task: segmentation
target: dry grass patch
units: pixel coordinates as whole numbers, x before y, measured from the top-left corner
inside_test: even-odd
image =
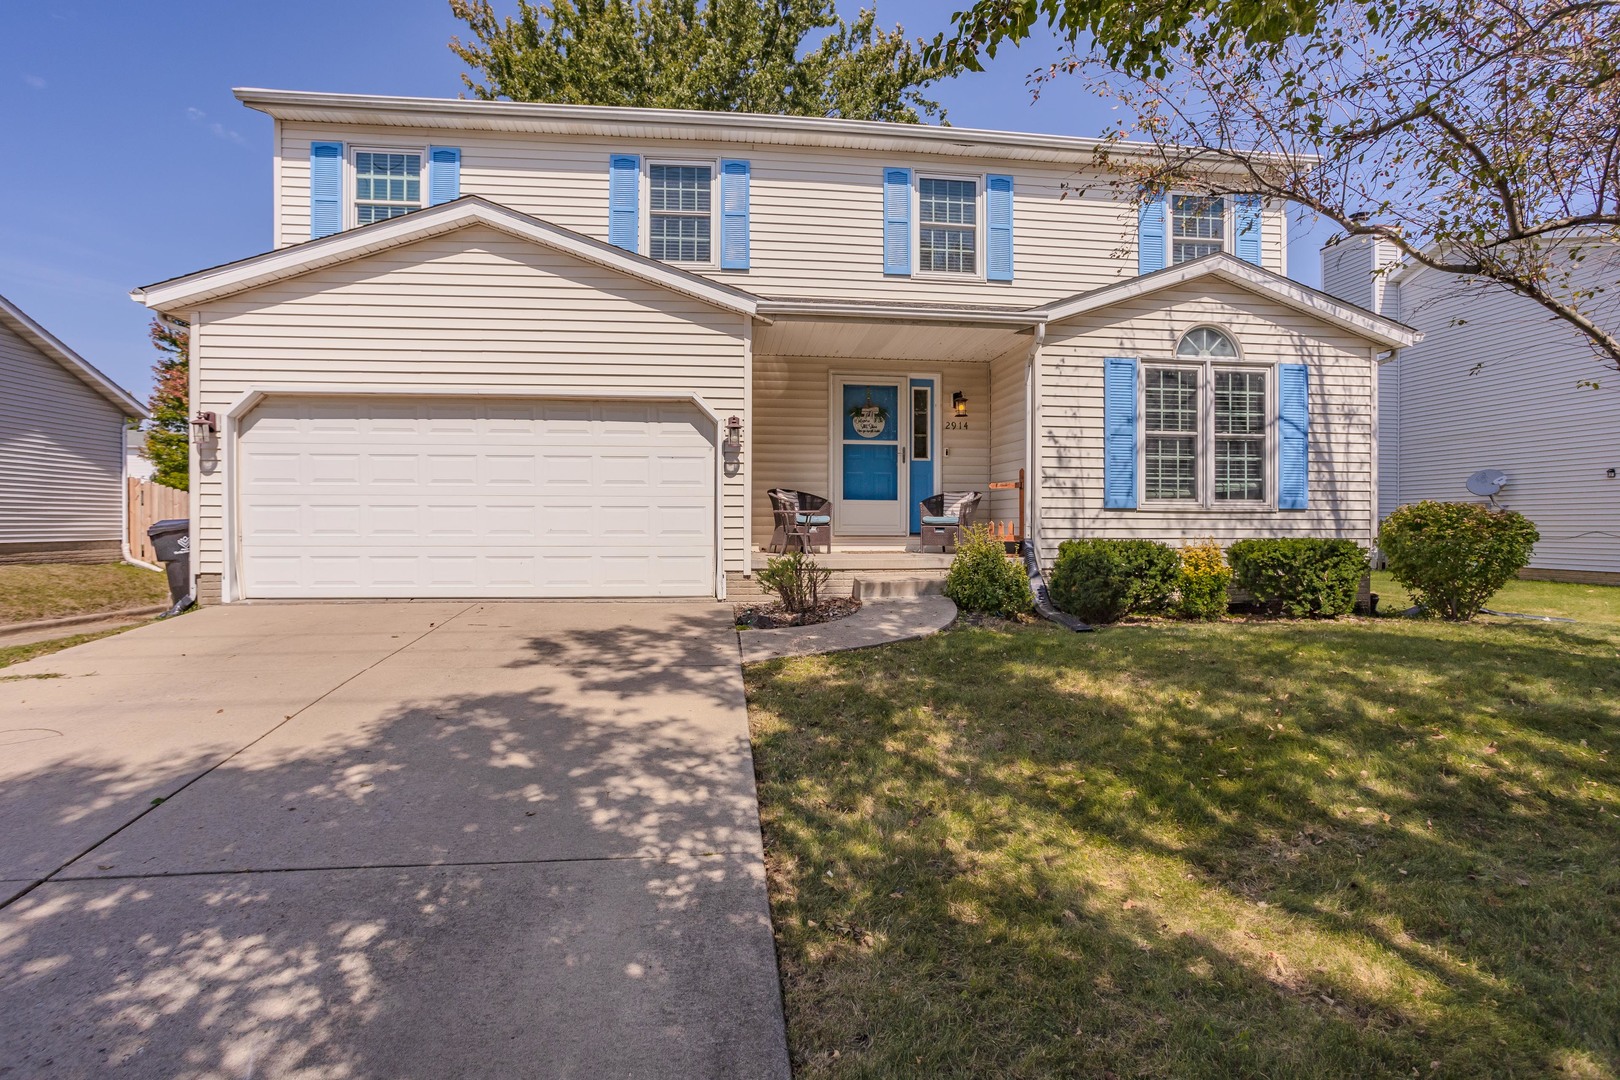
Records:
[[[167,603],[169,598],[165,574],[127,564],[110,563],[106,564],[34,564],[0,565],[0,625],[126,609]]]

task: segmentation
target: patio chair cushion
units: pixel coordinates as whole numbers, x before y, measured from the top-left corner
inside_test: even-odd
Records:
[[[922,516],[920,521],[924,524],[938,526],[955,525],[959,525],[959,518],[956,514],[947,516]]]
[[[799,513],[796,517],[796,523],[802,525],[829,525],[831,520],[829,515],[809,514]]]

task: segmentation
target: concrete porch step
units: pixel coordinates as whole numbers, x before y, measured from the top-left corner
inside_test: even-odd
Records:
[[[939,576],[921,577],[884,576],[880,578],[856,577],[852,586],[854,598],[865,600],[892,599],[911,599],[924,596],[944,595],[944,578]]]

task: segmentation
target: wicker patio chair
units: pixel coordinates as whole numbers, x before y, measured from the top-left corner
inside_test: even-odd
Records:
[[[818,495],[795,490],[777,488],[767,492],[772,505],[775,528],[768,550],[785,553],[793,543],[797,543],[801,550],[812,553],[818,544],[830,553],[832,535],[830,501]]]
[[[920,547],[924,549],[938,545],[944,553],[954,551],[960,531],[974,523],[978,507],[983,497],[981,491],[947,492],[934,495],[920,502]]]

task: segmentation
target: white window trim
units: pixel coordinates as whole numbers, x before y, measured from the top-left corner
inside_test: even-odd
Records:
[[[430,206],[430,180],[431,158],[428,146],[361,143],[346,146],[343,165],[343,210],[344,230],[358,227],[357,171],[356,160],[358,153],[410,153],[419,155],[421,160],[419,211]]]
[[[986,281],[986,202],[987,174],[963,174],[913,169],[911,199],[912,197],[911,250],[915,277],[943,281]],[[923,226],[921,219],[921,184],[924,179],[972,182],[975,186],[975,224],[974,228],[975,266],[972,273],[923,269],[921,261],[920,233]]]
[[[653,166],[702,166],[710,169],[710,241],[711,259],[694,262],[668,260],[654,260],[673,266],[695,270],[718,270],[721,242],[721,195],[720,184],[721,158],[643,156],[638,198],[640,251],[651,259],[651,225],[652,213],[650,205],[651,171]]]
[[[1241,352],[1237,358],[1183,358],[1141,359],[1137,393],[1137,512],[1267,512],[1276,510],[1278,454],[1277,429],[1277,364],[1242,359]],[[1146,494],[1146,383],[1148,370],[1168,368],[1198,371],[1198,430],[1195,437],[1196,476],[1198,499],[1149,499]],[[1258,371],[1265,375],[1266,408],[1264,445],[1264,498],[1260,500],[1215,500],[1214,495],[1214,376],[1217,371]]]
[[[1206,195],[1184,190],[1173,190],[1166,193],[1164,230],[1165,238],[1164,264],[1167,268],[1183,264],[1174,261],[1174,201],[1176,197],[1219,198],[1224,200],[1223,221],[1222,254],[1235,255],[1236,237],[1235,196],[1227,194],[1219,195]]]

